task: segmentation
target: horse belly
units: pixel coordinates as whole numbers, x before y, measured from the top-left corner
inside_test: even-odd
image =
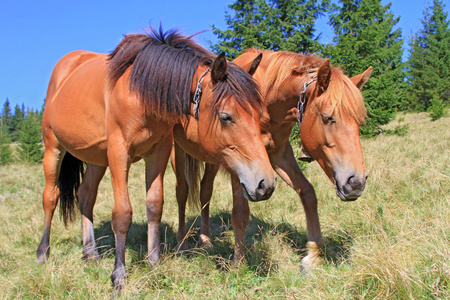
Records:
[[[76,118],[71,118],[64,114],[60,114],[52,118],[52,128],[55,135],[62,147],[68,151],[73,155],[82,161],[103,166],[108,166],[107,157],[107,142],[105,132],[104,123],[99,122],[98,118],[94,118],[88,116]]]
[[[62,147],[63,147],[73,155],[83,161],[102,166],[107,166],[107,143],[105,125],[105,102],[104,98],[105,76],[104,59],[99,58],[97,62],[95,60],[78,69],[68,78],[55,95],[52,102],[51,107],[50,125],[55,135]]]

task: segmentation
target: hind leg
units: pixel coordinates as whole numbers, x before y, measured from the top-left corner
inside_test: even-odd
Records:
[[[78,194],[80,201],[81,220],[83,241],[83,259],[97,261],[100,259],[95,241],[93,221],[93,211],[96,200],[99,184],[105,173],[106,167],[89,164],[87,164],[85,175],[81,184],[78,190]]]
[[[178,206],[178,213],[179,219],[177,236],[178,250],[187,250],[186,233],[185,215],[186,211],[186,206],[188,195],[188,186],[185,175],[185,154],[184,150],[175,143],[172,150],[171,159],[173,169],[176,176],[176,195]]]
[[[58,202],[59,196],[58,179],[61,163],[65,153],[65,151],[58,149],[58,144],[55,139],[54,143],[47,141],[43,162],[44,171],[46,182],[43,194],[44,222],[43,232],[40,244],[37,249],[37,262],[42,263],[46,261],[50,253],[50,234],[52,218]]]

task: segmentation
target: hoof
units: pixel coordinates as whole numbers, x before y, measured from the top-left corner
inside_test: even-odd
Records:
[[[126,283],[126,270],[124,266],[123,266],[115,269],[111,275],[111,279],[114,287],[114,291],[120,293],[121,290],[125,287]]]
[[[123,267],[115,269],[111,275],[111,280],[113,284],[114,288],[114,291],[120,291],[125,287],[126,283],[126,272],[125,267]]]
[[[187,241],[185,240],[180,243],[178,243],[176,248],[176,252],[184,252],[188,250]]]
[[[48,259],[50,252],[50,246],[44,247],[41,245],[39,245],[39,246],[36,253],[37,255],[37,263],[40,264],[44,264]]]
[[[304,274],[309,274],[320,264],[321,260],[318,254],[316,255],[311,257],[311,255],[309,255],[305,257],[301,260],[301,272]]]
[[[37,264],[42,264],[46,263],[46,262],[48,259],[49,258],[43,255],[41,256],[38,255],[37,260]]]
[[[238,256],[234,255],[232,263],[233,265],[237,266],[241,264],[246,264],[247,262],[245,258],[246,257],[240,256]]]
[[[149,253],[147,260],[148,264],[152,267],[156,266],[159,262],[160,261],[160,257],[159,252],[157,253]]]
[[[200,234],[198,242],[199,244],[204,245],[202,246],[206,249],[209,249],[213,247],[213,245],[210,238],[206,235],[204,234]]]
[[[314,242],[308,242],[307,245],[308,251],[308,255],[301,260],[301,269],[302,273],[306,274],[311,272],[321,263],[321,259],[319,255],[320,247]]]
[[[92,262],[99,262],[101,259],[97,251],[93,251],[91,252],[83,252],[82,260]]]

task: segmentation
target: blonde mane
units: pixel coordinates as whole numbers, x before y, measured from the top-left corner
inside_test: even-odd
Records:
[[[273,51],[264,51],[257,49],[249,49],[245,53],[263,53],[264,58],[269,58],[270,62],[264,75],[264,86],[262,87],[266,94],[271,90],[279,90],[286,81],[292,76],[297,76],[312,77],[317,74],[318,68],[325,59],[316,56],[299,54],[294,52],[282,51],[275,52]],[[362,124],[367,117],[367,113],[361,92],[343,72],[339,67],[332,67],[332,73],[330,83],[326,92],[314,100],[314,107],[320,108],[324,101],[330,100],[333,114],[338,116],[344,114],[354,119],[358,124]]]

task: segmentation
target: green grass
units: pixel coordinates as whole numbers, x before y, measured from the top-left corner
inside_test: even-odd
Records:
[[[133,221],[127,242],[127,261],[128,273],[127,286],[122,294],[124,299],[255,299],[450,299],[450,117],[444,117],[432,123],[427,113],[400,115],[397,120],[386,126],[387,130],[406,125],[409,131],[405,136],[383,135],[362,141],[369,177],[363,196],[355,202],[343,203],[336,196],[333,187],[316,162],[307,166],[305,173],[315,187],[319,202],[319,212],[325,243],[322,263],[313,273],[305,275],[300,272],[300,260],[305,255],[306,229],[304,213],[299,199],[293,191],[280,181],[272,198],[262,203],[250,203],[251,217],[246,233],[246,264],[235,265],[231,262],[234,240],[231,224],[231,190],[228,178],[222,174],[217,178],[211,206],[211,217],[214,248],[207,250],[197,247],[187,255],[176,254],[177,207],[175,196],[175,177],[169,167],[165,179],[165,201],[162,225],[162,262],[154,269],[145,264],[146,234],[144,167],[141,162],[132,167],[129,187],[134,210]],[[37,266],[35,252],[40,240],[43,223],[43,213],[41,195],[44,184],[42,167],[16,164],[0,167],[0,298],[45,299],[110,299],[112,294],[110,276],[114,261],[114,243],[110,223],[113,201],[109,172],[101,184],[95,211],[95,231],[102,258],[99,264],[81,261],[81,230],[79,220],[66,228],[58,216],[54,218],[51,239],[51,256],[46,264]],[[190,212],[188,216],[188,228],[192,225],[190,243],[194,248],[199,226],[198,213]]]

